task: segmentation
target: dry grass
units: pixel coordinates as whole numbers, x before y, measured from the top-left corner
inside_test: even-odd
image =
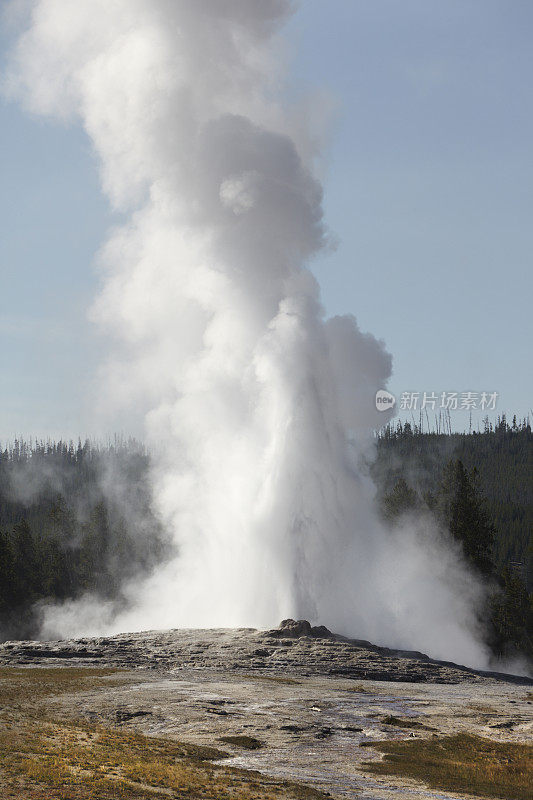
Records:
[[[417,779],[436,789],[514,800],[531,800],[531,790],[533,774],[533,745],[497,742],[466,734],[460,734],[452,737],[385,742],[372,745],[385,754],[383,761],[366,763],[365,768],[371,772],[383,775],[394,775]]]
[[[416,720],[409,718],[402,718],[391,715],[385,717],[380,721],[384,724],[406,729],[435,730],[431,728]]]
[[[219,741],[238,746],[248,750],[254,750],[262,748],[264,746],[264,742],[254,737],[245,735],[231,735],[220,737]]]
[[[257,773],[229,768],[212,762],[228,755],[217,748],[193,745],[70,719],[54,719],[47,707],[48,698],[69,692],[74,696],[71,708],[75,709],[75,692],[98,688],[105,689],[111,679],[127,680],[129,676],[110,670],[59,668],[54,669],[0,669],[0,795],[3,800],[149,800],[159,797],[230,800],[321,800],[326,795],[313,789],[286,781],[271,780]]]
[[[471,703],[466,706],[467,709],[475,711],[481,713],[485,715],[499,715],[498,710],[492,706],[487,705],[482,703]]]
[[[83,668],[18,668],[0,667],[0,707],[19,708],[25,708],[43,699],[51,696],[86,691],[98,687],[102,687],[103,679],[112,679],[113,684],[120,683],[127,680],[128,673],[122,670],[115,669]]]

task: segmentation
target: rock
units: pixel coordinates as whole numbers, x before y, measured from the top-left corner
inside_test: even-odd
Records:
[[[126,722],[134,718],[139,717],[151,716],[153,712],[143,711],[133,711],[117,710],[115,713],[117,723],[121,723]]]
[[[302,620],[284,619],[277,628],[266,632],[266,636],[278,638],[295,638],[308,637],[320,639],[335,638],[331,631],[324,626],[311,626],[310,622],[306,620]]]
[[[207,670],[219,673],[268,671],[271,677],[329,675],[345,679],[413,683],[477,683],[489,680],[532,686],[532,678],[479,671],[449,662],[436,661],[416,652],[400,651],[333,634],[323,626],[314,627],[306,620],[291,620],[282,621],[278,628],[268,631],[238,629],[151,631],[123,634],[112,637],[51,642],[7,642],[0,645],[0,666],[88,666],[117,669],[136,669],[177,672],[185,670]]]

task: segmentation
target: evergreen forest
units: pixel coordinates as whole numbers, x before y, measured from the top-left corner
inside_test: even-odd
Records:
[[[138,441],[117,439],[106,444],[18,440],[0,450],[0,640],[39,637],[43,603],[69,600],[90,593],[120,605],[125,581],[148,573],[174,551],[150,505],[150,456]],[[393,525],[406,514],[428,514],[440,530],[458,542],[471,568],[488,587],[486,606],[479,610],[480,622],[496,659],[533,659],[533,438],[529,422],[501,417],[493,424],[486,420],[484,430],[467,433],[424,432],[421,425],[400,422],[390,424],[376,435],[377,449],[369,469],[377,488],[377,506],[385,524]]]

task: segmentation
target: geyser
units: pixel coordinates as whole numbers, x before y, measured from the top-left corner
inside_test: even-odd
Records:
[[[313,143],[298,109],[286,109],[279,98],[277,31],[293,7],[288,0],[36,0],[16,4],[28,20],[11,58],[7,88],[33,112],[82,123],[100,162],[103,191],[128,220],[112,232],[102,251],[103,288],[92,312],[115,345],[102,379],[109,387],[108,401],[124,413],[142,412],[148,442],[154,444],[153,503],[177,546],[177,557],[140,582],[124,588],[128,609],[117,614],[92,598],[48,609],[44,632],[68,635],[183,626],[271,626],[286,617],[311,619],[339,632],[483,666],[485,652],[474,636],[476,587],[457,553],[421,519],[392,532],[381,525],[373,511],[373,487],[357,466],[372,429],[386,420],[375,408],[374,397],[390,376],[391,360],[382,343],[359,330],[353,316],[325,318],[316,281],[306,265],[325,244],[320,185],[313,173]]]

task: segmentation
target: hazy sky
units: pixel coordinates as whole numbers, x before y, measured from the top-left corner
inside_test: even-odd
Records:
[[[362,329],[384,339],[395,360],[391,391],[499,392],[497,410],[525,415],[533,406],[532,342],[533,164],[533,3],[480,0],[379,0],[305,0],[287,28],[293,91],[301,97],[320,91],[310,105],[312,114],[327,131],[324,165],[326,220],[339,241],[337,249],[314,264],[328,314],[354,312]],[[93,259],[113,219],[99,192],[97,170],[83,133],[31,118],[12,105],[0,104],[0,337],[0,436],[106,434],[92,418],[94,372],[105,346],[85,318],[98,284]],[[465,411],[456,413],[457,427],[469,426]],[[10,40],[5,29],[0,44],[4,54]]]

